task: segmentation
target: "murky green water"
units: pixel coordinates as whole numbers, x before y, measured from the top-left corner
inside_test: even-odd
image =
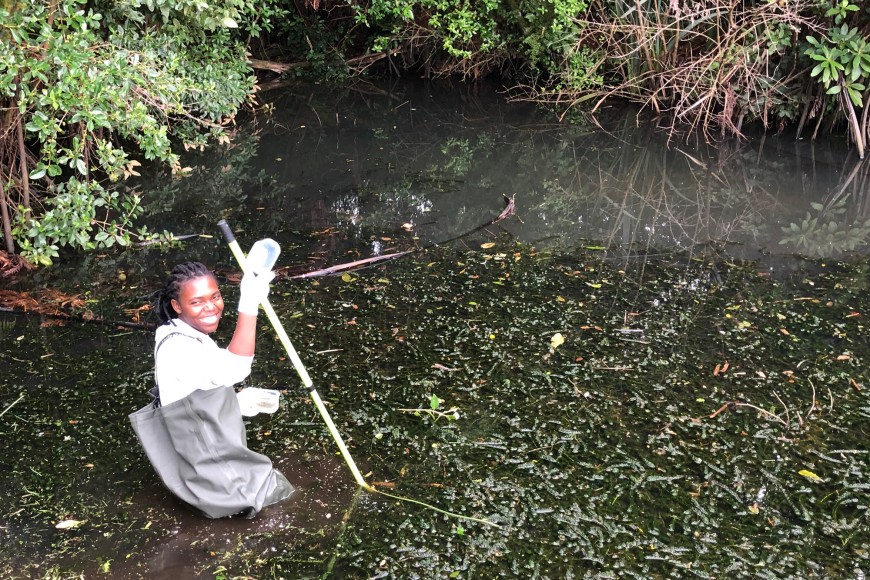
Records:
[[[7,503],[0,510],[0,573],[5,577],[339,578],[804,577],[864,578],[870,567],[870,486],[867,311],[867,169],[839,151],[778,138],[708,149],[666,143],[620,114],[575,127],[551,125],[537,113],[460,90],[449,101],[433,87],[407,83],[384,92],[289,92],[273,97],[274,112],[241,131],[232,148],[189,156],[190,178],[157,177],[141,185],[154,227],[204,235],[174,247],[89,256],[19,282],[15,289],[57,288],[89,298],[86,310],[103,323],[0,313],[0,486]],[[249,445],[273,458],[300,489],[300,496],[252,521],[200,521],[164,492],[133,437],[125,416],[145,403],[151,382],[151,332],[111,324],[130,321],[174,262],[196,258],[217,269],[232,305],[236,289],[223,278],[237,269],[213,224],[228,218],[244,248],[263,235],[277,239],[284,250],[271,300],[367,480],[386,491],[500,525],[495,529],[358,489],[265,319],[251,384],[284,390],[280,412],[249,421]],[[304,280],[291,277],[314,269],[402,250],[412,253],[342,276]],[[517,215],[481,229],[503,209],[505,194],[515,199]],[[232,325],[226,320],[216,338],[225,344]],[[790,251],[824,258],[793,258]]]
[[[251,124],[241,124],[232,146],[188,157],[189,177],[152,176],[139,187],[156,230],[214,234],[216,216],[250,227],[252,234],[284,232],[283,244],[295,246],[314,263],[324,263],[321,253],[352,248],[367,255],[390,249],[380,238],[403,232],[406,223],[423,244],[448,240],[495,217],[503,207],[503,196],[514,197],[520,219],[498,226],[524,242],[568,249],[588,241],[612,247],[688,249],[706,243],[730,244],[749,258],[772,252],[828,256],[866,250],[870,227],[870,164],[857,159],[845,144],[825,140],[814,143],[784,135],[712,146],[682,138],[669,141],[630,111],[604,111],[597,117],[568,124],[525,103],[509,104],[493,90],[407,81],[390,86],[359,86],[353,89],[297,87],[261,96],[268,105]],[[303,234],[315,231],[325,234],[313,242]]]
[[[768,264],[672,254],[669,258],[610,259],[598,251],[549,257],[503,237],[490,248],[471,251],[428,250],[342,278],[278,281],[272,301],[368,481],[395,484],[389,491],[499,524],[499,529],[456,519],[376,494],[353,495],[353,481],[276,341],[264,327],[252,384],[286,389],[279,414],[252,419],[248,429],[253,448],[284,459],[283,468],[301,484],[305,497],[251,523],[201,521],[187,514],[162,492],[126,424],[125,415],[145,402],[151,353],[148,334],[87,325],[40,327],[36,318],[5,318],[1,352],[8,370],[0,395],[6,404],[25,396],[0,418],[6,507],[2,511],[4,573],[26,578],[54,569],[61,577],[106,568],[110,578],[182,570],[191,576],[318,577],[330,569],[335,577],[860,577],[870,569],[868,419],[867,264],[804,262],[789,274],[771,278]],[[458,408],[457,421],[428,415],[432,394],[441,399],[440,410]],[[58,530],[53,526],[67,518],[85,522],[77,529]]]

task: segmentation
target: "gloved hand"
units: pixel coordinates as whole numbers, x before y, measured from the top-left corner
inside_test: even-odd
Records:
[[[258,274],[247,273],[243,276],[240,286],[240,297],[238,307],[238,312],[257,316],[259,305],[266,300],[269,292],[269,285],[274,277],[274,273],[269,271]]]

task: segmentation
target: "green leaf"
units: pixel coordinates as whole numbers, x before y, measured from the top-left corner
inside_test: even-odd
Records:
[[[83,159],[78,157],[75,161],[75,165],[77,170],[83,175],[87,175],[88,173],[87,167]]]
[[[839,85],[834,85],[827,89],[826,94],[831,95],[839,94],[841,91],[842,87]]]
[[[429,403],[432,410],[436,410],[439,408],[442,401],[438,396],[433,394],[434,395],[431,395]]]

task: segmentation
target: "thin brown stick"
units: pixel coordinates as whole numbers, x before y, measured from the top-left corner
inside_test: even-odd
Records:
[[[300,279],[331,275],[336,273],[354,269],[370,264],[386,260],[394,259],[412,252],[414,250],[408,250],[400,252],[372,257],[347,263],[331,266],[327,268],[305,273],[300,275],[290,276],[290,279]]]
[[[8,205],[5,187],[5,177],[1,167],[0,169],[0,219],[2,219],[2,224],[5,246],[6,244],[6,251],[11,255],[15,253],[15,249],[11,231],[11,218]]]
[[[23,134],[23,119],[19,113],[16,120],[16,129],[19,153],[19,161],[22,197],[22,204],[25,209],[24,222],[29,222],[31,214],[29,175],[27,164],[27,151]]]
[[[764,415],[785,425],[788,423],[778,416],[752,404],[734,401],[732,401],[724,404],[718,409],[709,415],[708,418],[713,418],[715,417],[727,409],[738,407],[746,407],[751,408]]]
[[[786,415],[786,419],[785,423],[786,425],[790,423],[789,410],[787,405],[786,405],[778,394],[778,393],[774,392],[774,395],[783,407],[785,410]],[[802,426],[803,422],[799,412],[797,412],[799,424]]]

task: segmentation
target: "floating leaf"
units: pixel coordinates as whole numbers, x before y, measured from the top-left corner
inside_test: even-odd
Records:
[[[494,247],[495,245],[495,243],[491,242],[486,242],[488,243],[483,243],[479,246],[483,249],[489,249]]]
[[[798,473],[803,476],[812,481],[817,482],[823,481],[820,477],[814,473],[805,469],[801,469]]]
[[[564,343],[565,339],[561,333],[557,333],[552,336],[550,343],[551,348],[555,349]]]
[[[353,281],[353,277],[348,273],[344,273],[341,277],[342,281],[348,283]]]
[[[56,524],[55,528],[61,530],[70,529],[74,529],[79,527],[85,523],[85,521],[74,520],[69,518],[68,520],[64,520]]]

